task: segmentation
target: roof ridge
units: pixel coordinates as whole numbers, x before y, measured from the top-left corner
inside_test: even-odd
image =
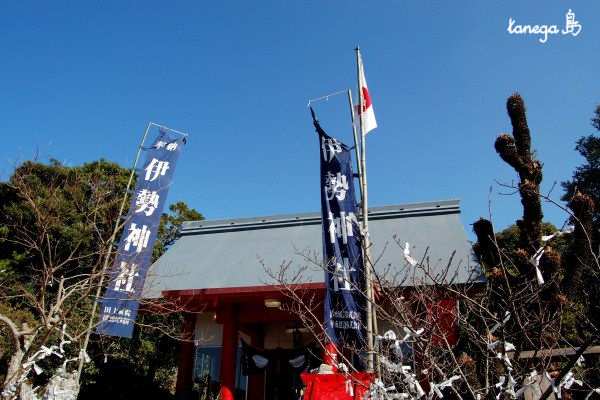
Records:
[[[311,213],[293,214],[285,214],[266,216],[211,220],[188,221],[184,222],[181,231],[182,235],[191,234],[198,234],[219,231],[231,231],[253,229],[260,229],[308,224],[321,224],[321,216],[320,212],[309,212]],[[370,207],[369,212],[370,219],[398,218],[419,215],[426,215],[455,212],[460,213],[459,203],[460,199],[445,200],[426,202],[419,202],[391,205]]]

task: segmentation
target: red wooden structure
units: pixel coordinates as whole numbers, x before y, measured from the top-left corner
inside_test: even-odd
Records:
[[[374,378],[374,374],[364,373],[359,373],[347,374],[338,373],[334,374],[303,374],[301,377],[306,386],[303,399],[306,400],[356,400],[363,399],[363,396],[368,389],[370,384]]]

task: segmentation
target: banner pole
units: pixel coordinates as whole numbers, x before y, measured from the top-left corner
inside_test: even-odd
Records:
[[[357,169],[359,181],[359,186],[361,201],[363,197],[362,176],[362,170],[360,160],[359,148],[356,129],[354,112],[354,108],[351,91],[349,88],[347,91],[352,123],[354,144],[356,157]]]
[[[112,234],[109,240],[109,244],[103,265],[100,278],[96,292],[95,298],[90,317],[86,334],[83,345],[80,351],[80,356],[77,374],[77,381],[80,382],[81,375],[85,358],[84,355],[87,349],[93,325],[98,302],[97,300],[100,296],[106,272],[109,266],[110,257],[114,246],[114,242],[120,226],[120,218],[123,212],[127,199],[129,191],[135,175],[135,169],[151,126],[153,123],[149,121],[136,155],[132,169],[122,201]],[[90,286],[91,284],[91,276],[90,278]]]

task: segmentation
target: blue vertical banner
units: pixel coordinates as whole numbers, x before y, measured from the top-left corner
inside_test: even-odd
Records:
[[[97,332],[102,335],[106,335],[131,338],[136,317],[144,283],[151,261],[152,254],[169,187],[180,151],[185,142],[185,136],[171,137],[166,130],[160,129],[158,137],[152,142],[152,147],[145,149],[147,153],[145,162],[140,170],[121,238],[118,244],[113,267],[108,273],[109,283],[101,304],[101,309]]]
[[[362,238],[358,220],[358,206],[356,200],[350,150],[346,145],[324,133],[311,107],[314,125],[319,136],[320,160],[320,181],[322,212],[323,248],[326,293],[325,302],[325,321],[326,332],[330,341],[337,344],[351,344],[360,345],[364,344],[365,312],[366,299],[365,294],[365,277],[361,249]]]

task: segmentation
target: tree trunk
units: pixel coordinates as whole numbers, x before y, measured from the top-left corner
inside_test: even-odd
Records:
[[[19,400],[39,400],[39,399],[35,392],[33,388],[29,382],[25,381],[21,383],[19,391]]]
[[[18,380],[22,362],[23,362],[24,352],[19,348],[17,348],[10,358],[9,364],[7,369],[6,376],[5,380],[2,387],[3,392],[10,390],[11,388]]]
[[[42,400],[75,400],[77,399],[80,387],[77,377],[77,373],[74,371],[70,373],[58,372],[52,377],[45,390],[43,395]]]

